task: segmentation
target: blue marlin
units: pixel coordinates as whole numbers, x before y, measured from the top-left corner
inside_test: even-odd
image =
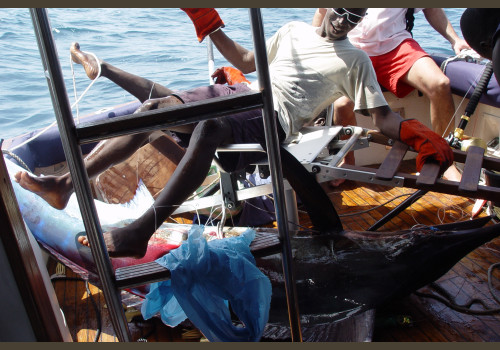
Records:
[[[90,248],[82,245],[77,241],[78,236],[85,235],[85,230],[75,193],[73,193],[66,208],[62,210],[55,209],[39,196],[22,188],[14,179],[14,174],[23,169],[8,159],[4,158],[20,210],[27,227],[42,246],[66,265],[78,273],[94,282],[98,281],[97,271]],[[102,229],[105,231],[113,227],[123,227],[138,217],[153,204],[154,200],[145,185],[140,180],[138,188],[133,199],[125,204],[109,204],[98,200],[94,200]],[[152,240],[145,257],[141,259],[123,258],[115,258],[111,260],[115,268],[154,260],[162,256],[172,249],[178,247],[180,242],[172,243],[167,236],[164,240],[156,236]]]
[[[344,229],[330,199],[308,171],[285,149],[281,148],[283,173],[294,189],[305,207],[316,230],[300,231],[291,239],[292,251],[301,322],[311,339],[326,333],[331,324],[368,310],[376,308],[393,299],[408,295],[441,277],[471,251],[500,235],[500,224],[482,227],[490,221],[491,217],[435,226],[424,226],[394,232],[350,231]],[[270,278],[273,288],[273,295],[268,328],[264,333],[264,337],[284,339],[289,335],[289,323],[283,282],[281,253],[256,259],[257,265]]]

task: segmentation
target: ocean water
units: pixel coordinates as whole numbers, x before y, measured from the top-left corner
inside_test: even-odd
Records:
[[[122,69],[160,83],[173,89],[186,89],[209,83],[206,45],[197,41],[193,26],[186,14],[179,9],[116,8],[106,9],[56,9],[47,9],[70,102],[74,103],[73,76],[78,96],[85,90],[90,82],[80,65],[71,66],[69,48],[72,42],[79,41],[82,50],[95,53],[98,57]],[[24,8],[1,8],[0,16],[0,139],[7,139],[49,125],[55,121],[54,113],[46,79],[43,70],[29,10]],[[131,101],[135,98],[106,79],[102,78],[96,81],[79,103],[78,114],[84,115],[100,109]],[[251,49],[253,45],[251,35],[248,10],[241,8],[220,8],[219,12],[226,25],[225,32],[244,47]],[[290,21],[297,20],[311,23],[315,8],[264,8],[262,12],[265,36],[270,37],[279,27]],[[415,15],[414,38],[430,53],[453,54],[450,44],[429,25],[421,12]],[[460,37],[459,21],[464,9],[453,8],[444,10]],[[214,48],[215,67],[229,65]],[[249,80],[256,79],[255,74],[247,75]]]

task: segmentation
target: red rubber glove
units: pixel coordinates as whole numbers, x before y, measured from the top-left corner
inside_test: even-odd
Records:
[[[211,76],[214,80],[216,84],[223,84],[227,83],[229,85],[233,85],[238,83],[242,83],[244,82],[250,84],[250,83],[245,77],[241,71],[235,68],[231,67],[221,67],[216,70]]]
[[[400,140],[408,145],[418,152],[416,160],[416,165],[417,171],[420,171],[427,159],[432,158],[438,162],[442,171],[446,170],[453,162],[453,153],[447,142],[437,134],[415,119],[408,119],[402,121],[400,124]]]
[[[211,8],[180,8],[189,16],[195,27],[196,33],[200,44],[206,36],[209,35],[218,29],[225,26],[218,13],[215,9]]]

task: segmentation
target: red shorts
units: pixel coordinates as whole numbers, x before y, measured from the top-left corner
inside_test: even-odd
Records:
[[[414,88],[401,80],[417,60],[423,57],[429,56],[414,39],[409,38],[403,41],[401,44],[391,51],[385,54],[377,56],[371,56],[370,58],[376,73],[378,82],[385,88],[393,93],[400,98],[404,97],[410,93]]]

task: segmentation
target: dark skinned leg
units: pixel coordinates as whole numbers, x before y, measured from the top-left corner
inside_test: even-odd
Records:
[[[92,179],[109,168],[127,159],[144,144],[149,141],[150,132],[123,136],[107,140],[99,144],[85,159],[85,165],[89,178]],[[61,209],[65,208],[73,191],[73,186],[70,173],[57,176],[31,177],[27,172],[18,172],[15,176],[16,181],[24,188],[39,195],[52,206],[57,209]],[[183,103],[175,97],[171,96],[164,99],[162,106],[175,105]],[[135,112],[140,112],[152,106],[142,106]]]
[[[229,124],[223,120],[207,120],[199,123],[195,129],[185,155],[179,164],[161,193],[157,198],[152,208],[148,209],[142,216],[128,226],[110,231],[104,234],[105,243],[111,257],[123,257],[127,256],[140,258],[146,253],[148,241],[157,228],[174,212],[178,205],[182,204],[202,183],[208,172],[217,147],[222,144],[231,141],[232,131]],[[89,244],[86,237],[80,237],[79,242],[85,245]]]
[[[101,76],[108,78],[110,80],[143,102],[151,98],[165,97],[172,94],[173,91],[162,85],[136,75],[124,71],[102,60],[96,61],[95,57],[92,55],[80,50],[80,45],[76,42],[71,45],[70,49],[71,57],[74,62],[83,66],[88,77],[93,80],[97,77],[99,63],[101,66]]]

